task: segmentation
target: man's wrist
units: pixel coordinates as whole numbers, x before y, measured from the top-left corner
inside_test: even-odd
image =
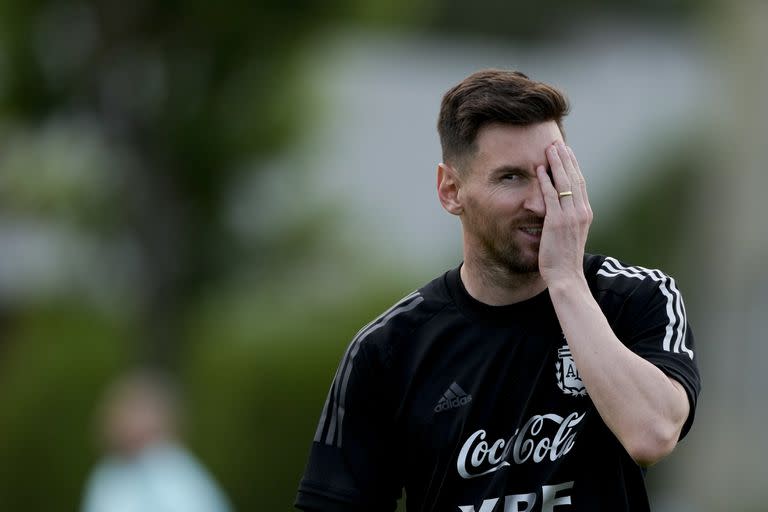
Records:
[[[573,275],[559,276],[547,281],[548,288],[551,296],[559,296],[585,292],[589,293],[589,287],[583,272],[571,274]]]

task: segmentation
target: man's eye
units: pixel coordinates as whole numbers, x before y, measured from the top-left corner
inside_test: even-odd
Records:
[[[503,181],[504,180],[510,180],[514,181],[522,179],[521,175],[517,173],[510,173],[502,176]]]

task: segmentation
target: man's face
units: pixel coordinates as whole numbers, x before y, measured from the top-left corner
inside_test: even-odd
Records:
[[[538,272],[538,251],[545,212],[544,203],[536,173],[537,166],[542,165],[549,167],[544,150],[557,141],[562,141],[562,135],[554,120],[528,126],[517,126],[501,124],[488,125],[480,130],[476,139],[477,153],[469,158],[463,171],[458,196],[463,208],[461,216],[466,246],[482,261],[514,273]]]

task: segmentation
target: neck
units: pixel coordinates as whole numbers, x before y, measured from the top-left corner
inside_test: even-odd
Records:
[[[493,262],[482,261],[465,253],[465,259],[460,271],[460,275],[465,288],[472,297],[481,302],[493,306],[508,305],[523,301],[533,297],[544,291],[548,287],[539,272],[516,273]]]

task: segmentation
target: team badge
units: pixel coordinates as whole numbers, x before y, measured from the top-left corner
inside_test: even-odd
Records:
[[[564,394],[575,396],[586,396],[587,392],[583,382],[580,377],[568,345],[564,345],[558,351],[558,359],[555,364],[556,368],[556,375],[559,387]]]

